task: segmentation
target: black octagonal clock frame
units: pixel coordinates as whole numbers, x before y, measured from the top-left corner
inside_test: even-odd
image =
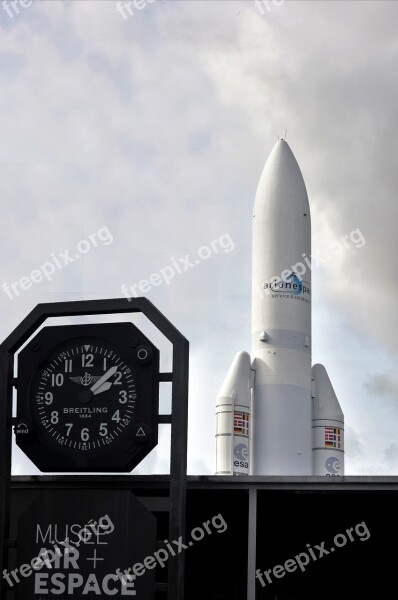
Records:
[[[43,327],[18,356],[17,417],[19,428],[15,429],[16,443],[37,467],[43,472],[131,472],[158,443],[159,386],[159,350],[131,323],[116,323]]]
[[[187,470],[188,366],[189,365],[189,342],[146,297],[38,304],[0,346],[0,570],[7,568],[8,550],[14,543],[9,538],[12,433],[14,429],[18,445],[44,471],[117,472],[133,469],[157,443],[158,424],[171,424],[171,449],[170,449],[170,512],[169,515],[169,539],[175,540],[185,536],[186,470]],[[171,373],[159,373],[159,351],[132,323],[122,323],[44,327],[21,351],[20,350],[48,318],[141,313],[173,344],[173,367]],[[83,432],[83,426],[77,429],[81,444],[78,454],[75,447],[67,449],[66,444],[52,441],[56,458],[45,458],[43,450],[50,441],[47,435],[65,437],[65,428],[77,424],[81,414],[108,414],[115,403],[120,406],[119,435],[109,442],[109,452],[103,453],[101,432],[105,434],[105,419],[90,421],[95,424],[95,447],[88,448],[91,431]],[[46,427],[51,416],[55,422],[58,417],[45,410],[53,403],[59,413],[62,405],[52,389],[46,389],[46,381],[60,375],[60,370],[53,369],[63,359],[64,374],[75,379],[68,379],[68,385],[76,387],[68,404],[68,426],[63,423],[64,434],[55,427],[54,434]],[[168,600],[182,600],[184,596],[184,553],[181,553],[168,566]],[[160,382],[172,382],[172,414],[160,415],[158,410],[158,390]],[[76,357],[81,367],[75,373],[70,373],[70,363],[64,362]],[[13,391],[17,388],[18,414],[13,418]],[[119,394],[115,383],[120,382],[125,393]],[[122,412],[125,399],[131,413]],[[18,355],[18,377],[16,377],[15,355]],[[83,359],[84,352],[93,354],[93,358]],[[99,366],[104,357],[111,361]],[[37,409],[32,408],[32,393]],[[38,357],[26,359],[29,353]],[[92,362],[93,372],[87,365]],[[78,442],[75,431],[73,441]]]

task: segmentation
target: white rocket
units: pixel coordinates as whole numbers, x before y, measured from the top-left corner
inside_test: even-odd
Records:
[[[216,474],[293,475],[344,475],[344,416],[325,369],[322,365],[315,365],[311,370],[311,227],[309,203],[305,185],[299,166],[287,142],[282,139],[277,142],[266,163],[257,189],[253,218],[252,277],[252,353],[241,352],[236,356],[217,397],[216,454]]]

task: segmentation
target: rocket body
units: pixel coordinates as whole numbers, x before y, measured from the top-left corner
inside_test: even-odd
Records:
[[[255,201],[253,219],[252,274],[252,357],[255,361],[255,380],[253,390],[253,426],[252,473],[258,475],[312,475],[311,384],[311,272],[304,259],[311,257],[311,234],[310,211],[306,189],[300,169],[286,141],[280,139],[266,163],[258,187]]]
[[[325,368],[321,365],[311,366],[311,223],[309,203],[305,183],[297,162],[287,142],[282,139],[277,142],[264,167],[257,190],[253,214],[252,245],[252,324],[251,357],[241,352],[235,359],[217,398],[217,474],[245,474],[275,476],[344,475],[344,417]],[[234,419],[237,413],[245,413],[250,432],[244,442],[244,468],[234,468],[234,444],[242,445],[242,440],[234,438]]]

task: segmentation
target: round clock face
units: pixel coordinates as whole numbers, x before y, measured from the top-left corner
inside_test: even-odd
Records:
[[[130,425],[134,422],[135,406],[137,398],[134,374],[131,367],[125,360],[118,349],[105,340],[92,338],[70,340],[50,353],[33,377],[30,388],[30,397],[34,399],[32,408],[32,419],[45,442],[57,446],[59,452],[68,454],[95,455],[115,444],[128,430]]]

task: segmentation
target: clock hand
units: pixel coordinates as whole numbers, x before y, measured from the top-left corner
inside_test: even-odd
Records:
[[[93,392],[93,395],[97,395],[108,390],[112,387],[112,383],[110,382],[105,382],[98,388]]]
[[[115,374],[117,370],[117,366],[113,366],[97,381],[93,385],[90,389],[94,394],[96,390],[102,386],[102,384],[106,382],[111,376]]]

